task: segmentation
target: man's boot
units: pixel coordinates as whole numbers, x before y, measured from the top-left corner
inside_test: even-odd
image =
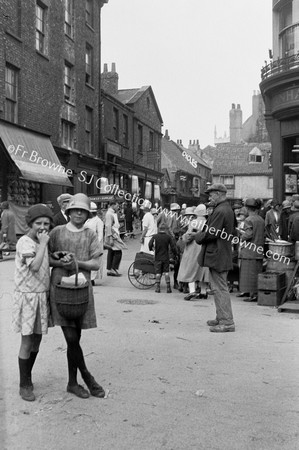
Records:
[[[156,287],[155,291],[156,293],[160,293],[160,282],[156,282]]]
[[[170,293],[172,293],[171,286],[170,287],[170,282],[167,282],[167,291],[165,292]]]

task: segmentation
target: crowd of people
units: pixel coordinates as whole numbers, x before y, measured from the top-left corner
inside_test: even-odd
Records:
[[[67,391],[81,398],[87,398],[91,395],[100,398],[105,396],[105,391],[87,369],[80,342],[82,330],[97,327],[92,286],[103,279],[104,249],[107,249],[107,276],[121,277],[119,270],[123,250],[126,246],[121,237],[117,201],[111,201],[104,219],[96,204],[83,193],[73,195],[63,194],[56,198],[60,211],[54,216],[49,204],[39,204],[29,207],[26,217],[29,232],[18,240],[12,231],[14,220],[7,201],[1,204],[2,214],[1,242],[16,250],[15,267],[15,289],[13,307],[13,326],[15,331],[21,333],[21,343],[18,358],[20,377],[20,396],[29,402],[35,400],[32,371],[39,349],[42,337],[51,326],[60,326],[66,342],[68,375]],[[283,200],[282,206],[273,199],[264,205],[260,199],[250,198],[232,205],[227,198],[227,188],[222,184],[217,183],[210,186],[206,191],[209,197],[208,203],[189,207],[175,203],[159,211],[146,200],[142,207],[142,221],[140,241],[140,252],[153,254],[156,280],[155,292],[160,294],[162,277],[165,276],[167,294],[172,292],[170,272],[173,268],[173,288],[183,293],[186,301],[213,295],[216,312],[215,318],[206,322],[211,332],[234,332],[235,328],[230,293],[237,283],[239,291],[237,295],[247,301],[257,301],[257,275],[263,271],[264,261],[264,247],[270,242],[278,239],[296,242],[299,238],[299,195]],[[80,271],[88,287],[88,305],[86,311],[78,318],[66,318],[57,307],[59,284]],[[84,388],[77,380],[78,370],[88,389]],[[127,214],[132,216],[132,211],[128,209]],[[243,245],[250,242],[253,246]]]

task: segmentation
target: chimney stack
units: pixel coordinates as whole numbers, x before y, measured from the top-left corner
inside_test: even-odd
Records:
[[[241,104],[237,104],[237,110],[236,108],[234,103],[233,102],[232,107],[232,108],[229,113],[230,125],[230,143],[237,144],[241,143],[242,137],[242,127],[243,129],[242,120],[242,111],[240,105]]]
[[[170,140],[170,137],[168,133],[168,129],[165,130],[165,136],[164,134],[165,139]]]
[[[112,72],[108,72],[108,66],[105,62],[104,66],[104,70],[102,74],[101,75],[101,81],[102,89],[108,93],[114,95],[118,94],[118,81],[119,77],[116,71],[116,64],[112,62],[111,71]]]

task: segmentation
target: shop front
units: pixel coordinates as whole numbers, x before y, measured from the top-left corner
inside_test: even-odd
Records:
[[[54,185],[72,187],[68,177],[68,169],[62,166],[57,156],[48,136],[25,129],[4,121],[0,121],[0,156],[1,160],[0,171],[0,201],[7,200],[16,218],[16,230],[17,234],[24,234],[27,228],[25,220],[25,215],[29,207],[34,204],[42,202],[45,200],[47,190]]]
[[[299,192],[298,187],[299,159],[299,69],[297,68],[281,74],[275,74],[266,79],[260,84],[266,108],[265,113],[266,125],[270,136],[272,147],[271,163],[273,168],[273,181],[274,197],[281,202],[283,199]]]

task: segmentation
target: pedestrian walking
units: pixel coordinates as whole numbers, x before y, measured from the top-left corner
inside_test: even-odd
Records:
[[[206,221],[206,206],[203,204],[199,204],[194,210],[192,215],[191,215],[187,232],[183,235],[183,239],[186,243],[182,257],[179,270],[178,277],[179,282],[184,282],[189,284],[189,293],[183,298],[188,301],[194,298],[207,298],[207,288],[209,281],[209,272],[207,267],[201,267],[198,263],[198,258],[202,247],[195,242],[195,237],[198,231],[202,230]],[[187,208],[185,214],[186,216],[189,208]]]
[[[156,208],[150,208],[151,203],[146,200],[143,206],[143,210],[145,213],[142,220],[142,232],[140,240],[141,244],[140,252],[150,253],[154,254],[149,249],[148,245],[150,240],[153,235],[157,233],[157,216],[158,216]]]
[[[202,244],[202,248],[199,257],[199,266],[209,267],[209,277],[212,291],[214,295],[214,299],[216,310],[216,319],[207,321],[211,332],[235,332],[235,327],[230,296],[227,281],[228,271],[233,268],[232,259],[232,249],[231,240],[233,236],[235,227],[235,215],[226,197],[227,189],[222,183],[215,183],[208,188],[206,192],[215,206],[213,211],[207,221],[205,229],[196,234],[195,239],[198,244]]]
[[[89,398],[89,393],[93,396],[101,398],[105,396],[104,390],[96,381],[87,368],[85,362],[82,349],[80,343],[82,329],[96,328],[97,324],[94,303],[94,299],[92,286],[90,282],[91,270],[98,270],[100,265],[99,258],[102,252],[97,235],[90,228],[84,228],[84,224],[89,216],[90,208],[90,202],[87,196],[81,192],[73,196],[66,209],[66,213],[71,220],[65,225],[55,227],[50,234],[49,248],[51,253],[50,258],[50,264],[53,268],[51,274],[50,293],[51,315],[53,321],[53,325],[61,326],[67,345],[68,378],[67,391],[81,398]],[[82,317],[72,320],[63,317],[59,312],[56,305],[57,295],[55,287],[61,282],[62,277],[72,276],[76,271],[76,266],[75,261],[76,259],[80,271],[89,282],[88,308]],[[78,368],[84,381],[88,388],[89,392],[81,385],[77,381],[77,374]]]
[[[91,270],[91,282],[93,286],[98,282],[102,281],[103,275],[103,251],[104,229],[104,223],[98,215],[98,209],[96,203],[92,202],[90,204],[91,208],[90,210],[91,218],[86,221],[84,226],[94,231],[97,236],[101,250],[101,254],[99,257],[99,262],[100,266],[98,270]]]
[[[124,211],[126,227],[126,231],[130,236],[130,238],[134,238],[133,227],[134,214],[131,202],[126,202]]]
[[[254,198],[249,198],[244,202],[248,212],[248,216],[244,222],[244,228],[240,231],[241,235],[240,240],[240,292],[249,293],[249,295],[242,300],[246,302],[252,302],[257,301],[258,283],[258,274],[263,272],[264,241],[264,233],[265,223],[262,217],[258,213],[258,204]]]
[[[107,254],[107,276],[121,276],[119,269],[122,257],[122,249],[127,248],[121,239],[119,231],[120,225],[118,219],[117,213],[118,209],[118,205],[116,201],[111,201],[105,217],[105,237],[104,241],[108,251]]]
[[[156,278],[156,287],[155,292],[160,294],[160,288],[161,278],[164,272],[167,288],[167,294],[172,292],[170,284],[169,265],[170,253],[170,249],[175,257],[177,253],[175,242],[173,237],[168,234],[165,224],[162,223],[159,227],[158,233],[151,237],[148,247],[151,252],[154,248],[154,262]]]
[[[50,274],[48,252],[49,231],[53,215],[50,209],[46,206],[42,204],[37,204],[29,208],[26,217],[26,222],[30,228],[27,234],[23,236],[19,239],[16,247],[15,268],[15,276],[14,274],[15,287],[13,305],[13,331],[21,333],[21,342],[18,359],[20,377],[19,392],[23,400],[30,401],[35,401],[31,372],[38,353],[43,334],[47,334],[48,330],[49,307],[48,299],[50,280]]]

